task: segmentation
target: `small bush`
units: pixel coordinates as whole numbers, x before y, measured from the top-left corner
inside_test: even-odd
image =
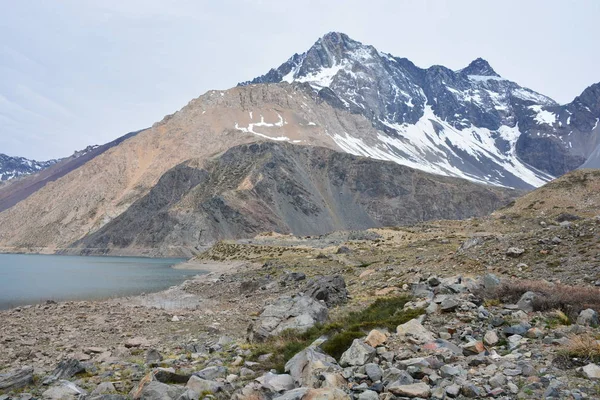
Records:
[[[573,286],[561,284],[552,284],[544,281],[522,280],[511,280],[505,282],[493,291],[485,291],[481,293],[483,298],[487,301],[496,299],[506,303],[516,303],[524,293],[530,291],[538,294],[533,303],[534,310],[538,311],[559,310],[563,312],[572,320],[576,319],[580,311],[589,308],[596,310],[600,310],[600,290],[596,288],[583,286]]]

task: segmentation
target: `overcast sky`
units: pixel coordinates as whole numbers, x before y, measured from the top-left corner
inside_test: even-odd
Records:
[[[282,63],[293,54],[305,51],[321,36],[330,31],[346,32],[352,38],[394,55],[408,58],[421,67],[440,64],[457,70],[479,56],[485,58],[500,75],[547,95],[562,103],[569,102],[590,84],[600,81],[600,56],[597,25],[600,15],[600,1],[502,0],[493,1],[309,0],[218,0],[213,1],[187,0],[0,0],[0,153],[23,156],[40,160],[65,156],[90,144],[102,144],[128,132],[146,127],[184,106],[189,100],[211,89],[225,89],[264,73]]]

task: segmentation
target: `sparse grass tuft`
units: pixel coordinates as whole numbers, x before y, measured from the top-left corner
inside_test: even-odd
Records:
[[[581,335],[574,335],[568,338],[570,339],[559,352],[559,355],[571,359],[577,359],[580,364],[586,364],[590,362],[596,363],[600,362],[600,341],[597,337],[590,334],[585,334]]]
[[[301,333],[289,330],[269,339],[265,342],[254,346],[251,358],[256,359],[262,354],[272,353],[274,355],[262,366],[268,369],[274,369],[283,373],[285,363],[296,354],[308,346],[319,337],[324,336],[328,337],[327,341],[321,345],[323,351],[337,359],[348,349],[354,339],[365,336],[371,328],[386,328],[394,331],[397,326],[423,314],[423,309],[403,310],[404,305],[411,299],[407,296],[398,296],[378,299],[365,309],[360,311],[347,314],[327,324],[314,326],[305,332]]]

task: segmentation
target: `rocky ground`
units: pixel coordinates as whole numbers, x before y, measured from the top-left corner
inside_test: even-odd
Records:
[[[0,312],[0,398],[89,399],[115,400],[125,398],[163,399],[188,398],[284,399],[521,398],[600,399],[600,347],[597,314],[600,298],[600,222],[595,216],[561,213],[538,215],[509,208],[487,218],[462,221],[440,221],[408,227],[370,230],[300,238],[269,234],[245,241],[220,243],[201,255],[195,263],[237,263],[235,268],[203,275],[161,293],[103,301],[51,303],[22,307]]]

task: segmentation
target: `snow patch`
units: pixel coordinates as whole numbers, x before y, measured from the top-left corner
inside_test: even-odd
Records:
[[[541,108],[543,107],[539,105],[534,105],[534,106],[527,107],[537,113],[534,119],[538,124],[545,124],[552,125],[556,122],[557,118],[555,114]]]

